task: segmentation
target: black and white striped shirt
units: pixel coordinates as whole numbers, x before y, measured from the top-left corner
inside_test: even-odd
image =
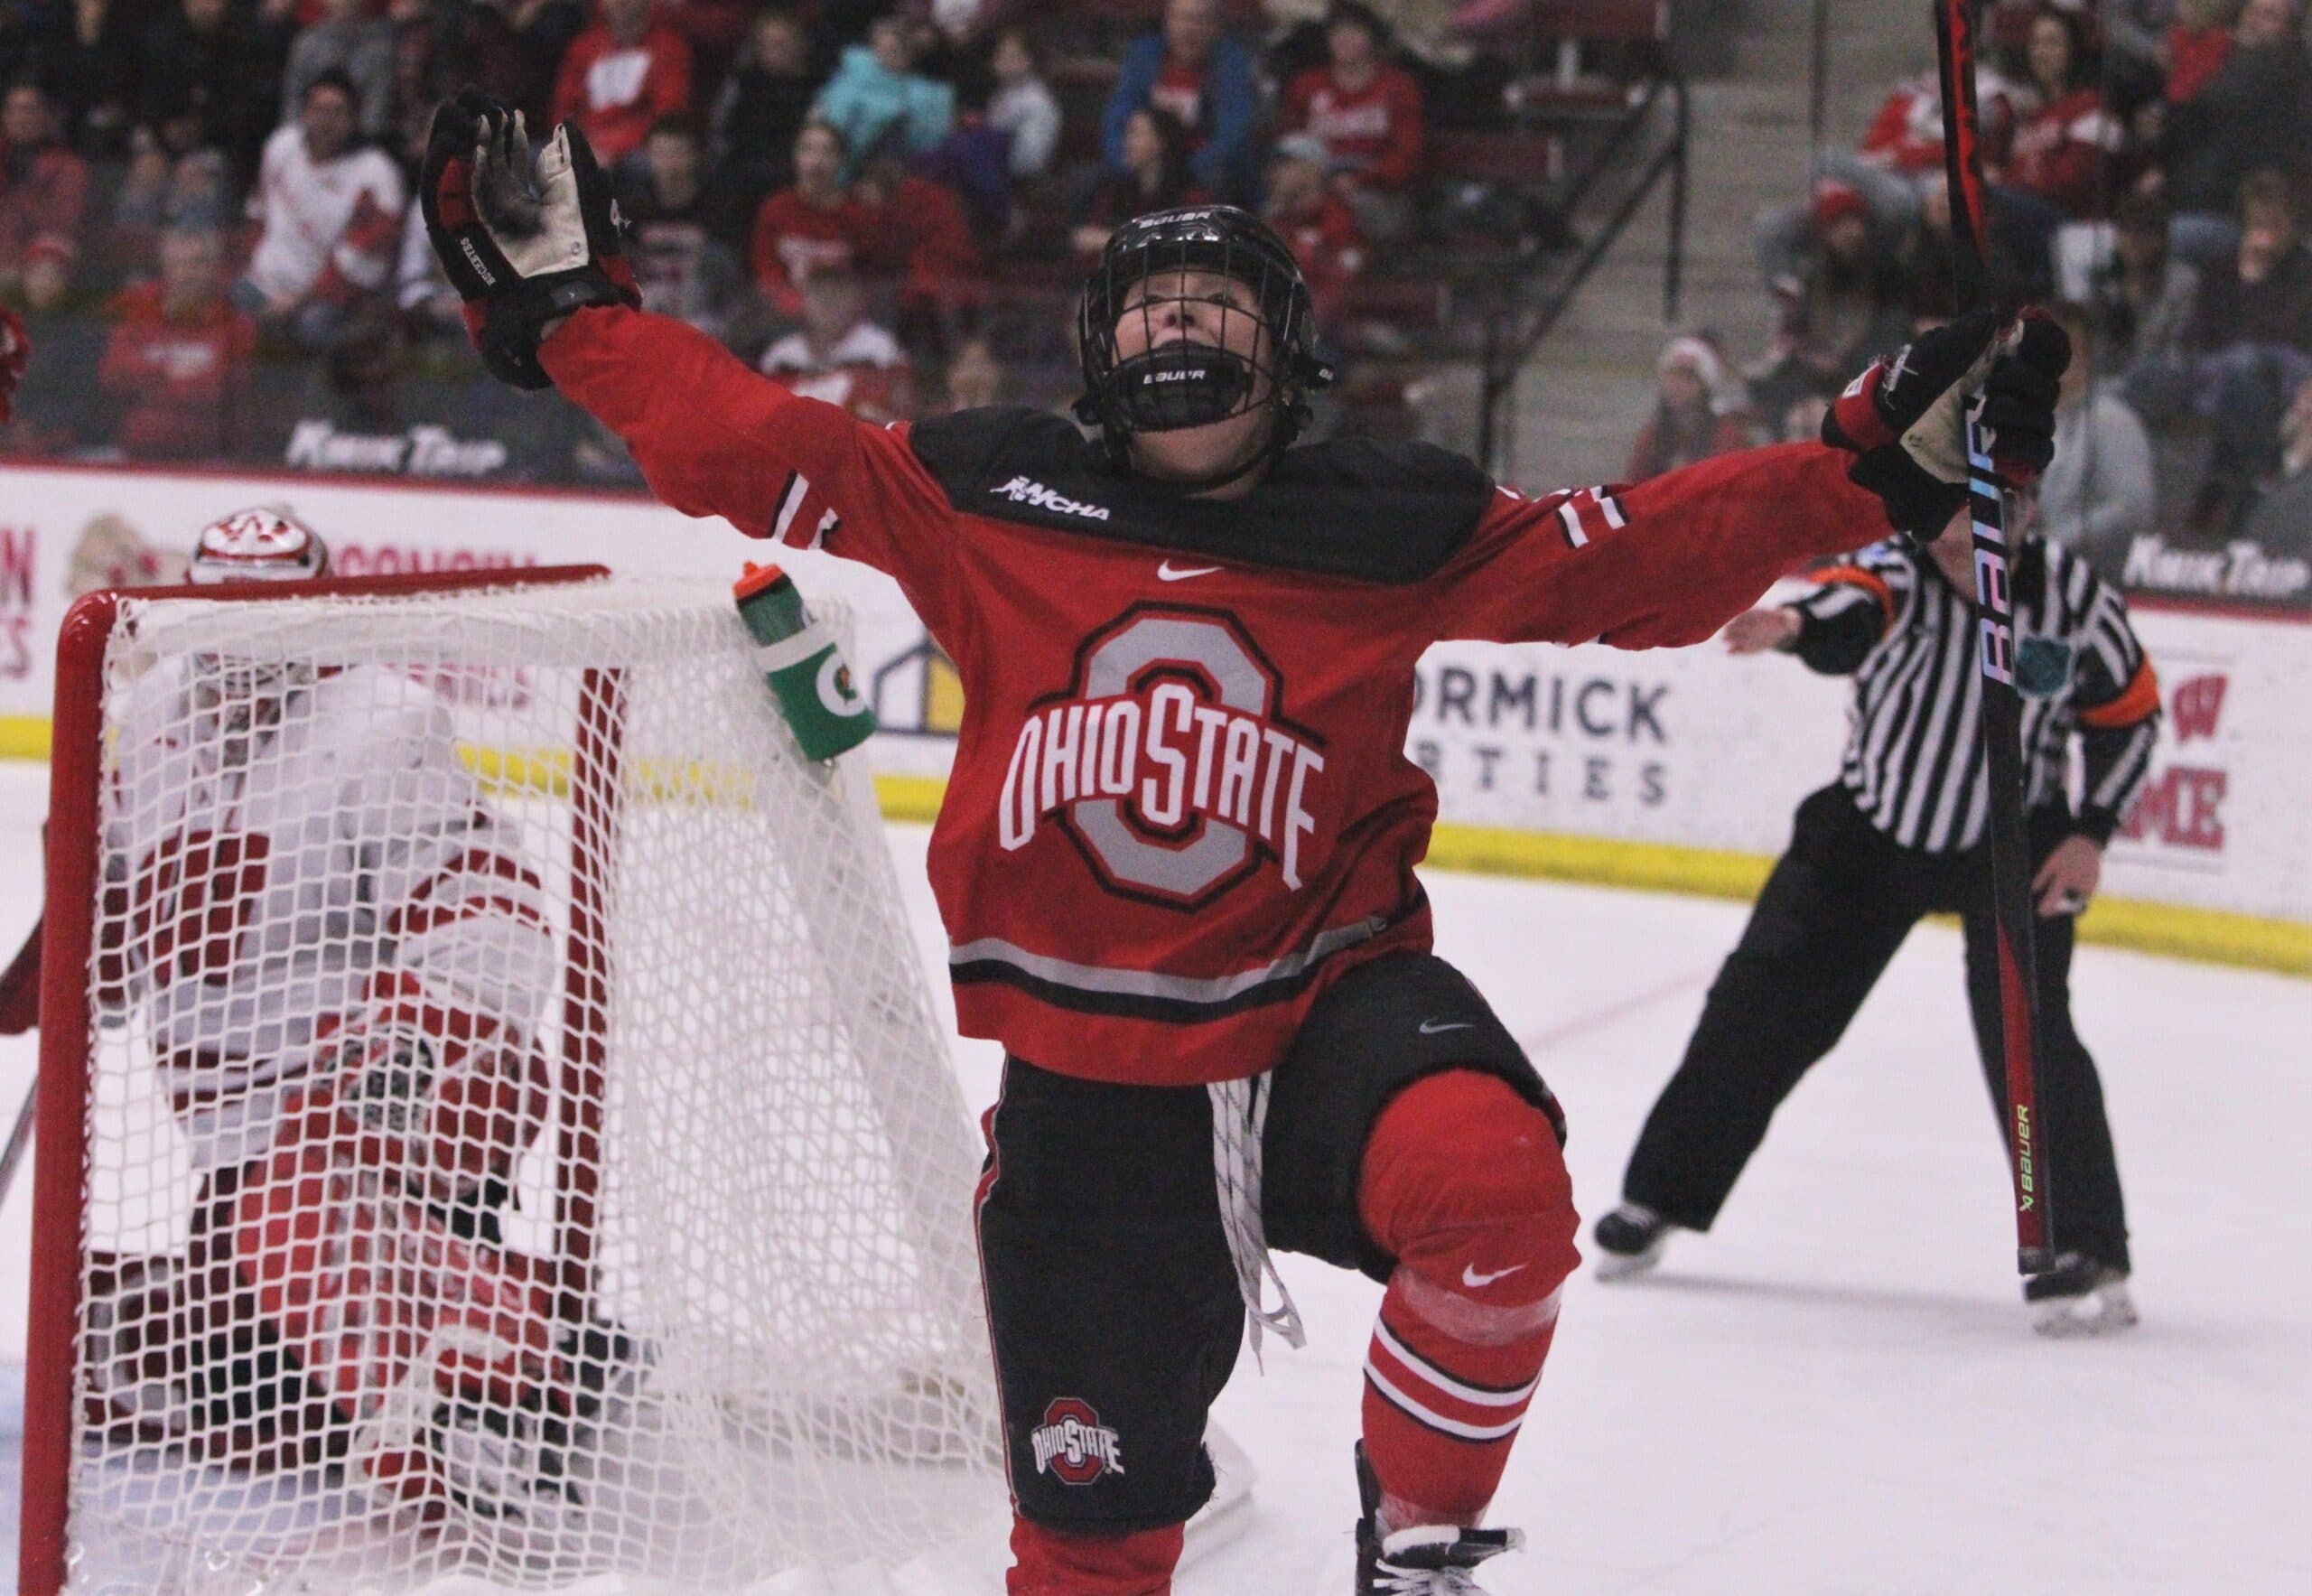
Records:
[[[1804,622],[1791,649],[1816,671],[1857,677],[1841,777],[1862,813],[1898,845],[1936,854],[1972,846],[1984,835],[1987,798],[1978,723],[1981,700],[1976,606],[1957,593],[1925,551],[1892,542],[1873,546],[1820,574],[1817,590],[1794,604]],[[2037,537],[2027,540],[2013,570],[2028,807],[2066,804],[2070,737],[2080,732],[2084,759],[2077,829],[2106,843],[2147,778],[2159,716],[2158,685],[2118,593],[2069,549]]]

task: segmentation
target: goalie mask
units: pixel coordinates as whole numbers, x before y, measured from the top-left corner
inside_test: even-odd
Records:
[[[324,576],[328,566],[328,549],[315,533],[281,509],[260,507],[237,511],[206,526],[197,536],[185,580],[197,587],[253,582],[300,582]],[[204,653],[194,657],[194,695],[199,705],[221,716],[220,730],[233,739],[277,717],[282,697],[314,678],[311,666],[242,659]]]
[[[1086,391],[1075,407],[1079,421],[1099,426],[1112,459],[1123,464],[1132,434],[1202,427],[1265,406],[1275,415],[1265,446],[1232,478],[1289,445],[1309,420],[1308,396],[1333,380],[1332,368],[1317,354],[1310,292],[1287,244],[1260,219],[1234,206],[1197,206],[1154,212],[1126,222],[1112,235],[1084,289],[1079,313],[1079,346]],[[1214,275],[1241,285],[1254,310],[1210,291]],[[1130,355],[1119,352],[1119,322],[1140,317]]]
[[[316,534],[280,509],[260,507],[240,510],[205,526],[197,536],[187,573],[187,582],[200,586],[251,581],[303,581],[325,575],[328,564],[327,549]]]

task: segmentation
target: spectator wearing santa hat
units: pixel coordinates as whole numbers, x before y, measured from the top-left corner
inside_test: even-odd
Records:
[[[1741,384],[1729,369],[1712,334],[1682,335],[1668,341],[1657,361],[1657,393],[1654,412],[1635,440],[1623,480],[1633,483],[1716,456],[1752,447],[1758,442],[1757,430]]]

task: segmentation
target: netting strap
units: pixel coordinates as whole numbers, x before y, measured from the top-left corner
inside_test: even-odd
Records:
[[[1213,1112],[1215,1161],[1222,1223],[1248,1315],[1251,1344],[1256,1361],[1260,1360],[1263,1331],[1273,1330],[1296,1349],[1307,1345],[1300,1316],[1268,1252],[1262,1213],[1263,1137],[1271,1093],[1271,1076],[1265,1072],[1254,1077],[1211,1083],[1207,1087]],[[1279,1300],[1273,1310],[1264,1304],[1266,1282],[1274,1282]]]

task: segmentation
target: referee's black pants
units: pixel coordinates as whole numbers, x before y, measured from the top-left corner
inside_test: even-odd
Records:
[[[1774,1112],[1809,1068],[1833,1047],[1913,926],[1926,913],[1957,911],[1963,919],[1969,1003],[1983,1069],[2003,1135],[2006,1114],[1994,923],[1983,850],[1938,855],[1899,846],[1869,823],[1840,784],[1812,794],[1798,809],[1791,847],[1771,873],[1739,943],[1720,972],[1681,1066],[1653,1109],[1625,1174],[1624,1197],[1691,1229],[1708,1230],[1743,1167],[1762,1140]],[[2065,916],[2037,919],[2037,996],[2043,1041],[2039,1106],[2057,1250],[2077,1249],[2121,1270],[2130,1267],[2122,1199],[2099,1076],[2071,1021],[2068,985],[2075,922]],[[2029,817],[2034,868],[2071,829],[2066,810],[2048,807]]]

